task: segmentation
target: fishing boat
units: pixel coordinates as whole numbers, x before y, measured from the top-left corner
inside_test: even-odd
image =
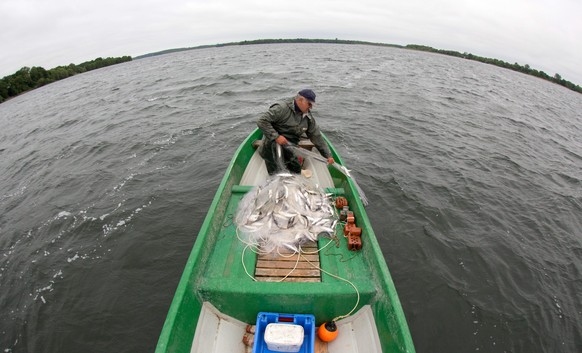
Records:
[[[333,237],[323,237],[313,244],[304,246],[301,253],[271,257],[253,253],[239,237],[234,219],[239,204],[245,195],[266,181],[268,176],[264,162],[256,150],[263,133],[257,129],[249,135],[237,150],[220,184],[194,245],[179,283],[156,348],[156,353],[183,352],[225,353],[230,352],[271,352],[270,347],[257,351],[257,342],[266,339],[257,322],[260,315],[281,315],[274,318],[286,321],[309,317],[314,319],[302,338],[316,346],[300,352],[313,351],[335,353],[363,352],[372,353],[406,352],[411,353],[415,351],[404,313],[386,263],[358,192],[357,184],[349,175],[307,156],[304,163],[310,181],[334,198],[344,197],[361,233],[361,249],[350,245],[341,225]],[[325,323],[336,321],[337,337],[328,343],[312,333]],[[345,165],[325,135],[324,137],[337,164]],[[254,331],[255,336],[253,345],[249,345],[249,333]],[[308,142],[302,148],[311,148]]]

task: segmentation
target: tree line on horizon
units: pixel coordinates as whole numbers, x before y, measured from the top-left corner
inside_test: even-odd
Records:
[[[70,64],[67,66],[60,66],[47,70],[42,67],[24,67],[13,74],[3,77],[0,81],[0,104],[7,99],[48,84],[77,74],[120,63],[133,60],[131,56],[123,56],[119,57],[97,58],[93,60],[84,62],[78,65]]]
[[[407,45],[406,48],[408,49],[431,52],[477,61],[484,63],[493,65],[530,75],[561,85],[571,90],[582,93],[582,87],[564,79],[557,72],[554,76],[550,76],[543,71],[540,71],[533,69],[528,65],[521,65],[517,63],[511,64],[501,60],[477,56],[470,53],[461,53],[456,51],[436,49],[428,46],[418,45]]]
[[[564,79],[557,72],[553,77],[544,72],[533,69],[528,65],[521,65],[517,63],[512,64],[496,59],[483,57],[467,53],[461,53],[456,51],[436,49],[429,46],[410,44],[405,46],[401,45],[353,40],[329,39],[317,39],[297,38],[295,39],[265,39],[249,40],[210,45],[204,45],[193,47],[171,49],[158,52],[151,53],[136,57],[138,59],[159,55],[183,51],[216,47],[264,44],[308,43],[339,44],[353,44],[377,46],[390,47],[430,52],[457,57],[489,64],[538,77],[563,86],[578,93],[582,93],[582,87]]]
[[[564,79],[557,72],[553,77],[544,72],[533,69],[528,65],[512,64],[501,60],[474,55],[470,53],[461,53],[456,51],[436,49],[429,46],[410,44],[405,46],[394,44],[378,43],[353,40],[325,39],[314,39],[298,38],[296,39],[264,39],[235,42],[184,48],[171,49],[139,56],[135,59],[183,51],[216,47],[244,45],[288,43],[313,43],[336,44],[353,44],[392,47],[406,49],[430,52],[457,57],[493,65],[530,75],[561,85],[571,90],[582,93],[582,87]],[[47,70],[41,67],[23,67],[15,73],[0,79],[0,103],[19,94],[74,75],[99,68],[133,60],[132,56],[99,58],[76,65],[60,66]]]

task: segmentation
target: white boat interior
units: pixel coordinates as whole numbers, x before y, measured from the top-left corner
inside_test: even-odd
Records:
[[[256,149],[241,179],[240,185],[249,186],[256,186],[264,184],[268,177],[267,169],[264,161]],[[327,165],[315,160],[311,157],[306,157],[304,161],[303,168],[306,172],[302,173],[314,184],[322,188],[333,187],[333,181],[329,172]]]
[[[192,344],[191,353],[223,353],[227,352],[238,353],[247,353],[252,351],[251,347],[244,345],[243,340],[247,324],[222,313],[208,302],[204,302]],[[353,315],[337,322],[339,336],[333,341],[328,343],[316,342],[316,353],[382,353],[380,342],[373,314],[370,305],[365,305]]]

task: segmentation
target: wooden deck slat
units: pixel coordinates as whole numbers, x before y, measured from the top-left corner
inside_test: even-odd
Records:
[[[295,277],[320,277],[320,271],[316,269],[296,269],[294,270],[285,268],[283,269],[272,268],[268,269],[262,268],[257,268],[255,272],[255,276],[279,276],[283,277],[289,275]]]
[[[256,266],[258,268],[270,268],[291,269],[295,268],[302,269],[316,269],[310,263],[306,262],[298,262],[298,263],[290,261],[269,261],[258,259]],[[319,262],[312,262],[314,265],[319,266]]]
[[[294,277],[290,276],[282,280],[283,277],[256,277],[257,280],[263,282],[319,282],[321,281],[319,277],[318,278],[312,277]]]
[[[320,265],[316,242],[302,245],[303,254],[301,255],[290,252],[280,252],[280,254],[266,254],[258,256],[255,271],[255,277],[257,281],[270,282],[277,282],[281,281],[290,282],[321,282],[321,271],[315,267]],[[305,254],[305,252],[310,253],[312,254]]]
[[[317,246],[312,243],[308,243],[310,244],[305,244],[301,246],[301,249],[303,253],[310,252],[317,252],[318,249]],[[279,253],[284,255],[287,254],[293,254],[296,252],[295,251],[288,249],[281,249],[280,251],[279,249]]]
[[[286,261],[297,262],[297,259],[298,255],[288,256],[276,256],[274,257],[270,255],[262,255],[258,257],[258,260],[277,261]],[[319,262],[319,255],[315,254],[311,255],[307,255],[303,254],[302,256],[299,256],[299,262],[304,261],[306,262],[305,258],[311,262]]]

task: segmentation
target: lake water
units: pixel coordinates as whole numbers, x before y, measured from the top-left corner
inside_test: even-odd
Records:
[[[398,291],[418,352],[582,352],[582,95],[539,79],[480,63],[439,55],[392,48],[352,45],[282,44],[211,48],[152,57],[82,74],[35,90],[0,105],[0,351],[5,352],[152,352],[187,258],[221,178],[236,148],[255,127],[255,120],[273,101],[294,95],[300,88],[311,87],[318,93],[315,116],[371,201],[367,209]]]

